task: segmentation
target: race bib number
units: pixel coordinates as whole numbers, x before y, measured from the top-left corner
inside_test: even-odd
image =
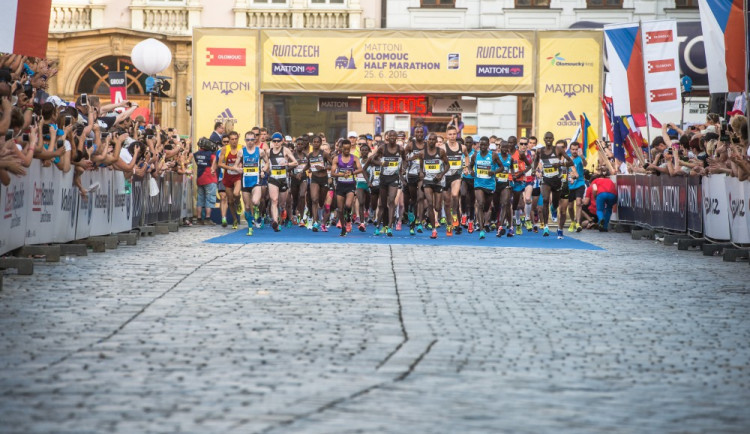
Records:
[[[461,161],[457,160],[450,160],[449,163],[451,169],[460,169],[461,167]]]
[[[440,168],[438,164],[426,164],[425,166],[425,170],[429,172],[439,172],[440,170]]]
[[[489,174],[489,170],[485,169],[478,169],[476,172],[478,178],[486,179],[490,177]]]
[[[258,172],[258,167],[245,167],[243,171],[246,174],[250,174],[250,175],[259,173]]]
[[[497,181],[502,182],[507,182],[508,180],[508,174],[506,173],[498,173],[496,176]]]
[[[557,169],[552,167],[553,168],[544,168],[544,170],[543,171],[546,176],[553,176],[558,174],[558,170]]]
[[[279,177],[286,177],[287,172],[286,169],[273,169],[271,173],[272,177],[278,178]]]

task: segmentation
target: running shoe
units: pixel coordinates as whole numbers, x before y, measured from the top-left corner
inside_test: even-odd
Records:
[[[468,233],[470,233],[470,234],[474,232],[474,225],[473,221],[469,221],[468,224]]]
[[[397,223],[396,224],[396,229],[397,231],[401,231],[402,229],[402,224],[401,219],[398,219]]]
[[[287,212],[286,210],[282,210],[281,217],[281,221],[285,221],[287,216]]]
[[[552,207],[551,211],[552,217],[554,222],[557,222],[558,213],[557,208]]]
[[[452,223],[454,227],[456,227],[460,224],[459,223],[458,215],[454,214],[452,214]]]
[[[490,230],[490,226],[486,224],[485,224],[483,229],[485,233],[486,232],[489,232]]]
[[[539,231],[539,227],[536,225],[533,226],[533,231],[534,233],[538,233]]]
[[[392,237],[393,235],[392,229],[389,227],[385,227],[386,234],[388,237]]]
[[[467,219],[467,215],[465,214],[464,213],[461,217],[461,224],[462,226],[466,226]]]
[[[568,231],[571,232],[575,232],[576,226],[576,224],[573,220],[570,225]]]
[[[360,223],[358,227],[360,232],[364,232],[366,231],[366,227],[364,223]]]
[[[439,221],[440,224],[446,224],[446,220],[445,217],[441,217],[441,219]]]
[[[485,231],[481,230],[479,234],[479,239],[485,239]]]
[[[340,221],[337,221],[336,226],[339,229],[341,229],[342,226]]]
[[[256,221],[259,220],[260,216],[259,209],[257,206],[255,206],[253,212],[253,216]]]
[[[563,231],[562,229],[558,229],[557,232],[557,239],[562,239],[564,238]]]
[[[409,234],[412,236],[416,235],[415,234],[415,230],[414,227],[411,227],[409,230]]]
[[[583,228],[580,223],[577,223],[576,226],[576,232],[580,232],[584,229]]]
[[[226,228],[228,224],[227,221],[228,220],[224,217],[222,217],[221,224],[223,228]]]
[[[246,235],[248,236],[252,236],[253,234],[253,229],[254,228],[250,227],[249,226],[248,231]]]
[[[431,237],[429,238],[433,239],[437,239],[437,231],[438,230],[434,229],[432,231]]]
[[[437,228],[433,228],[433,227],[431,223],[429,223],[424,226],[426,226],[428,230],[435,229]]]
[[[275,231],[273,232],[278,232],[280,231],[279,226],[279,224],[275,221],[274,220],[271,224],[272,228]]]
[[[299,224],[298,220],[296,215],[294,215],[291,220],[292,224],[296,226]]]
[[[352,224],[351,222],[347,222],[345,228],[346,226],[346,232],[348,233],[352,231]]]
[[[453,229],[452,225],[448,225],[446,228],[446,236],[449,237],[453,236]]]
[[[512,238],[514,236],[513,231],[512,229],[508,231],[506,235],[508,239],[509,238]]]
[[[493,231],[497,229],[498,229],[498,227],[496,223],[492,223],[489,228],[489,229]]]
[[[291,220],[287,220],[286,225],[287,228],[291,228],[292,226],[292,222]]]
[[[515,227],[515,235],[522,235],[522,229],[520,225],[519,225]],[[509,236],[511,236],[510,234]]]
[[[499,231],[498,231],[500,235],[500,236],[504,236],[506,233],[507,232],[506,229],[501,226],[500,228],[499,226]]]
[[[301,228],[305,228],[307,225],[304,220],[300,219],[299,222],[299,227]]]
[[[418,225],[417,225],[416,229],[418,233],[423,233],[423,226],[424,225],[420,224]]]
[[[341,237],[346,236],[347,232],[346,230],[346,226],[342,227],[341,230],[340,235]]]
[[[532,227],[533,227],[532,223],[530,219],[527,219],[524,224],[527,231],[532,231]],[[520,235],[519,233],[518,235]],[[519,226],[520,228],[520,225]]]
[[[238,221],[235,219],[232,225],[232,229],[234,230],[238,229]]]
[[[315,222],[312,227],[312,231],[314,232],[318,232],[319,230],[319,224],[316,222]]]
[[[455,229],[455,233],[458,235],[460,235],[461,234],[463,229],[462,228],[461,226],[457,226]]]
[[[499,230],[498,230],[496,234],[496,237],[500,238],[502,236]]]
[[[414,213],[410,211],[407,215],[408,221],[410,224],[414,222],[415,221],[415,217]]]
[[[376,226],[374,230],[374,234],[375,236],[379,236],[381,232],[380,231],[379,227]]]
[[[550,234],[549,228],[546,225],[543,230],[543,237],[548,237]]]

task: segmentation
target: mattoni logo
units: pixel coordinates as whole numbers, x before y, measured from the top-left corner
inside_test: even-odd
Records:
[[[675,71],[675,66],[674,59],[663,59],[661,60],[655,60],[649,61],[647,66],[648,70],[648,73],[655,73],[671,71]]]
[[[672,30],[660,30],[658,31],[652,31],[646,32],[646,44],[650,44],[672,42],[674,39]]]
[[[229,108],[226,108],[225,110],[218,114],[216,118],[215,117],[215,122],[226,122],[227,120],[231,120],[235,122],[237,122],[237,120],[234,116]]]
[[[569,98],[571,98],[579,94],[592,94],[594,91],[593,84],[577,83],[570,84],[545,84],[545,93],[559,93]]]
[[[319,72],[319,64],[293,63],[272,63],[272,75],[283,75],[306,76],[318,76]]]
[[[650,91],[650,102],[655,102],[677,100],[678,92],[676,88],[668,88],[664,89],[655,89]]]
[[[206,66],[246,66],[246,48],[206,48],[207,52],[206,57],[207,61]]]
[[[566,113],[561,117],[557,123],[558,126],[578,126],[580,123],[576,118],[572,111],[569,111]]]
[[[202,84],[201,89],[226,95],[232,94],[237,91],[252,91],[253,87],[252,83],[248,81],[203,81]]]
[[[476,65],[476,77],[523,77],[523,65]]]

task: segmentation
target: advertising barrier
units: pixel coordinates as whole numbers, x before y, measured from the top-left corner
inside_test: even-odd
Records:
[[[703,194],[701,184],[701,177],[694,176],[688,177],[687,184],[687,199],[688,203],[687,216],[687,230],[696,233],[703,233],[703,219],[702,208]]]
[[[726,187],[726,175],[722,174],[720,175],[712,175],[704,178],[702,183],[703,201],[703,211],[704,233],[707,238],[718,241],[729,241],[731,237],[729,225],[727,196]]]
[[[9,186],[0,186],[0,202],[3,212],[0,222],[0,255],[26,245],[56,243],[64,243],[89,237],[129,231],[140,226],[148,214],[152,219],[150,223],[173,221],[192,216],[192,180],[186,176],[168,173],[157,181],[160,193],[152,197],[148,196],[149,175],[142,179],[126,180],[122,172],[105,169],[84,172],[81,176],[82,186],[88,191],[86,196],[82,196],[77,187],[73,186],[73,170],[65,174],[54,166],[44,167],[41,161],[34,160],[24,177],[12,176]]]
[[[727,177],[725,181],[725,185],[727,197],[727,211],[729,222],[730,237],[732,242],[740,244],[750,244],[750,219],[748,213],[748,200],[750,197],[750,183],[746,182],[740,182],[737,178]]]

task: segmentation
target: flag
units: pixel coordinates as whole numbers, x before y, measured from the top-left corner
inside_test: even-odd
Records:
[[[577,142],[579,142],[580,144],[581,134],[581,130],[580,121],[579,124],[570,141],[570,143]]]
[[[608,136],[611,141],[614,141],[614,135],[612,123],[612,119],[614,118],[614,110],[611,97],[606,97],[606,96],[601,99],[603,110]]]
[[[597,141],[598,137],[594,129],[585,114],[584,112],[580,117],[581,129],[581,146],[585,157],[587,161],[587,168],[590,170],[594,170],[598,164],[598,152]]]
[[[52,0],[8,0],[3,2],[3,7],[0,16],[0,52],[9,53],[42,58],[46,56],[47,42]]]
[[[662,125],[653,114],[650,114],[651,127],[656,128],[662,129]]]
[[[677,35],[677,25],[675,20],[658,20],[654,21],[645,21],[641,23],[643,47],[643,61],[645,72],[645,88],[647,95],[647,111],[653,113],[660,113],[681,110],[681,85],[679,71],[679,43]]]
[[[631,119],[633,123],[631,125],[641,128],[642,127],[646,127],[647,125],[646,113],[635,113],[631,115],[628,115]]]
[[[614,117],[614,121],[613,130],[614,134],[613,143],[613,153],[616,159],[630,163],[634,162],[634,151],[628,139],[630,131],[623,121],[622,117]]]
[[[649,143],[644,139],[642,134],[640,130],[636,124],[632,116],[623,116],[622,118],[624,125],[629,129],[628,137],[632,138],[636,144],[642,148],[645,146],[647,148]],[[633,156],[635,151],[632,148],[632,147],[628,141],[625,141],[626,151],[630,152]]]
[[[745,58],[746,44],[742,0],[699,0],[699,11],[704,43],[709,83],[709,89],[711,93],[741,92],[745,91]]]
[[[620,116],[646,112],[644,72],[641,36],[638,23],[634,24],[604,25],[605,39],[609,64],[610,78],[615,85],[612,89],[612,94],[614,110],[614,114]]]

